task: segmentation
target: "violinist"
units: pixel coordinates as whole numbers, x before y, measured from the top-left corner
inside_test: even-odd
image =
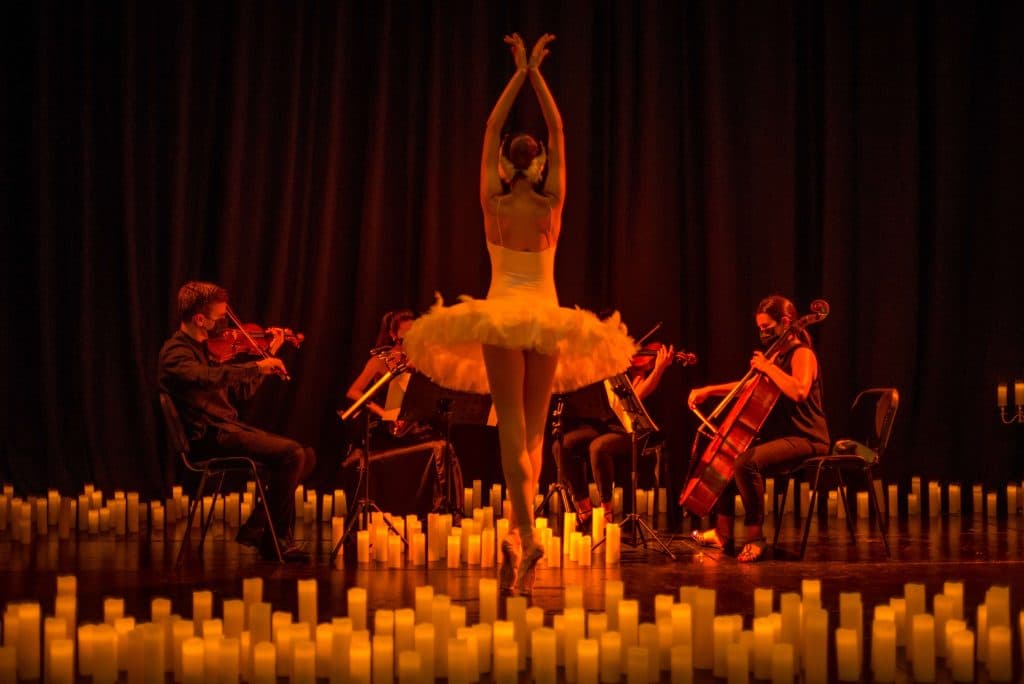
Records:
[[[577,526],[585,531],[591,523],[592,509],[585,473],[585,458],[589,461],[605,513],[606,520],[613,521],[613,494],[615,483],[625,487],[631,480],[632,457],[632,439],[618,418],[590,416],[566,420],[561,438],[552,442],[552,450],[565,484],[568,488],[577,512]],[[676,355],[672,345],[649,350],[650,354],[638,354],[629,375],[636,395],[642,401],[656,390],[666,370],[673,362]],[[623,499],[623,514],[632,513],[632,498],[626,495]],[[608,311],[598,314],[603,317],[612,312]],[[610,397],[613,413],[616,407]]]
[[[234,402],[252,397],[268,374],[287,376],[286,364],[274,356],[283,342],[284,334],[280,329],[269,329],[268,356],[258,361],[219,364],[210,358],[206,342],[225,329],[228,318],[228,292],[214,283],[191,281],[182,286],[178,292],[177,305],[180,322],[178,329],[164,344],[159,355],[158,378],[160,389],[174,398],[193,452],[198,460],[237,454],[251,457],[267,469],[265,484],[267,500],[283,559],[290,562],[306,561],[311,556],[294,542],[292,535],[294,523],[294,493],[299,483],[311,473],[316,461],[314,450],[290,439],[264,431],[240,421]],[[239,530],[236,541],[257,548],[261,557],[267,560],[278,560],[273,538],[265,524],[262,508],[257,508]]]
[[[413,311],[407,309],[386,312],[381,321],[374,350],[382,350],[384,354],[396,357],[403,354],[403,337],[411,326],[414,319]],[[371,354],[367,360],[360,374],[347,390],[346,396],[353,401],[358,400],[369,387],[388,371],[383,355]],[[387,412],[381,404],[371,399],[366,405],[371,412],[384,420],[393,421],[397,415],[394,411]],[[408,379],[404,376],[393,381],[393,385],[403,380],[407,383]]]
[[[772,295],[762,300],[756,310],[755,320],[762,345],[769,348],[780,336],[789,334],[789,338],[771,358],[756,350],[750,361],[751,368],[767,376],[781,390],[781,395],[758,434],[758,439],[736,458],[733,479],[718,500],[716,525],[713,529],[692,532],[693,540],[703,546],[728,550],[733,548],[733,522],[735,514],[735,495],[739,494],[745,510],[745,544],[736,558],[743,563],[762,559],[766,544],[763,528],[765,513],[764,498],[765,494],[764,477],[766,472],[792,467],[808,457],[828,453],[830,438],[822,403],[821,373],[809,334],[799,327],[789,328],[797,319],[797,312],[791,301],[779,295]],[[691,410],[712,396],[728,395],[738,383],[734,382],[694,389],[687,400]]]

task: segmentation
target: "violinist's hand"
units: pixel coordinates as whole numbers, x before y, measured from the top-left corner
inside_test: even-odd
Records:
[[[767,373],[769,367],[773,365],[771,361],[760,351],[755,351],[750,362],[750,367],[755,370],[759,371],[763,373]]]
[[[702,388],[698,388],[691,391],[688,397],[688,406],[691,410],[695,410],[698,404],[700,404],[707,400],[711,395],[706,386]]]
[[[269,352],[271,355],[275,355],[283,344],[284,342],[284,331],[282,328],[272,327],[266,329],[266,332],[271,334],[271,340],[269,344]]]
[[[284,363],[281,359],[274,357],[268,357],[256,362],[261,375],[267,375],[276,374],[282,376],[287,376],[287,370]]]
[[[525,70],[528,68],[525,45],[523,40],[518,33],[504,36],[504,42],[509,45],[512,53],[517,70]]]
[[[653,373],[660,374],[664,372],[666,368],[672,364],[674,357],[674,345],[667,345],[658,349],[654,364]]]
[[[536,43],[531,52],[528,64],[529,70],[538,70],[543,60],[550,53],[545,47],[556,38],[553,34],[544,34]]]

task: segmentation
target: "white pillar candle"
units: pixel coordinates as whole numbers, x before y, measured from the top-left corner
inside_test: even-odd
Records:
[[[356,532],[357,542],[357,562],[361,564],[365,564],[369,563],[371,559],[370,554],[370,532],[367,530],[360,530]]]
[[[982,485],[976,485],[978,484],[972,486],[972,493],[973,515],[983,515],[984,494]]]
[[[869,510],[868,491],[856,492],[856,503],[857,517],[860,519],[867,519],[869,516]]]
[[[997,516],[997,496],[996,492],[988,492],[986,495],[986,516],[991,519],[995,519]]]
[[[920,498],[919,494],[911,493],[907,495],[907,508],[909,516],[920,515],[922,511],[921,510]]]
[[[963,594],[964,590],[963,583],[959,582],[944,582],[943,589],[943,595],[947,596],[951,602],[951,617],[960,620],[964,619]]]
[[[404,608],[394,611],[394,626],[395,652],[400,653],[403,651],[414,650],[415,646],[414,632],[415,624],[415,613],[413,609]]]
[[[424,682],[433,682],[435,678],[435,629],[433,623],[428,622],[417,624],[414,629],[415,650],[420,655],[422,670],[422,677]]]
[[[135,534],[139,532],[139,520],[140,516],[139,503],[139,494],[136,492],[127,492],[126,519],[126,527],[128,533]]]
[[[753,661],[753,669],[754,677],[758,679],[768,679],[771,674],[771,656],[774,643],[774,628],[771,619],[767,615],[760,617],[755,617],[753,623],[754,640]]]
[[[839,681],[860,681],[860,663],[858,658],[857,639],[856,631],[848,628],[836,628],[835,633],[835,641],[837,665],[837,677]]]
[[[908,661],[913,659],[914,651],[911,647],[911,626],[913,623],[913,616],[926,612],[926,594],[925,585],[918,583],[906,583],[904,586],[904,596],[906,603],[904,621],[905,619],[904,632],[908,647],[907,654]]]
[[[633,599],[623,599],[619,604],[618,630],[621,634],[624,651],[629,648],[638,644],[639,601]]]
[[[890,517],[894,517],[898,516],[898,485],[894,484],[887,485],[887,504],[888,514]]]
[[[485,623],[478,623],[471,627],[476,642],[476,646],[478,661],[478,672],[481,674],[489,674],[492,668],[493,654],[493,640],[492,625]],[[543,628],[543,614],[541,617],[541,625],[531,635],[531,639],[536,637],[537,632]]]
[[[461,535],[452,534],[447,539],[447,569],[459,569],[460,563]]]
[[[909,650],[913,652],[912,660],[914,680],[920,682],[930,682],[935,681],[936,670],[935,665],[935,625],[933,616],[926,613],[920,613],[913,616],[910,635],[911,639]]]
[[[840,597],[840,617],[839,626],[852,629],[857,633],[857,657],[859,663],[863,663],[863,647],[864,641],[863,618],[863,610],[860,594],[855,592],[841,592]]]
[[[693,680],[693,670],[692,647],[688,645],[674,645],[670,651],[670,678],[673,683],[691,684]]]
[[[894,621],[875,619],[872,624],[871,658],[873,678],[875,682],[895,682],[896,660],[896,626]]]
[[[347,596],[348,610],[347,615],[352,621],[352,625],[353,631],[361,631],[366,629],[367,594],[366,589],[359,587],[350,587],[347,592]]]
[[[983,604],[976,607],[976,655],[978,662],[987,662],[988,652],[988,622],[987,615],[988,607]]]
[[[780,609],[782,626],[778,641],[792,644],[794,648],[794,657],[795,665],[799,670],[800,664],[800,650],[801,613],[802,609],[800,596],[792,591],[780,595]],[[695,638],[696,636],[696,624],[695,626]]]
[[[381,682],[392,682],[394,678],[394,641],[391,636],[383,635],[374,635],[372,642],[372,681]]]
[[[619,564],[621,553],[621,527],[616,523],[607,523],[605,530],[606,539],[605,546],[605,560],[606,564]]]
[[[988,656],[987,665],[991,682],[1012,682],[1012,652],[1013,654],[1010,627],[1002,625],[989,627],[988,640]]]
[[[968,630],[963,630],[952,634],[950,645],[951,655],[948,659],[953,681],[958,682],[974,682],[975,642],[974,633]]]
[[[795,675],[794,654],[794,650],[792,645],[787,643],[777,643],[773,645],[772,654],[771,677],[772,684],[792,684]]]
[[[929,516],[933,518],[939,516],[941,512],[941,488],[939,482],[929,481],[928,486]]]
[[[607,616],[609,630],[618,631],[618,621],[619,605],[624,596],[624,583],[620,580],[609,580],[605,582],[605,612]]]
[[[513,684],[519,681],[517,664],[518,660],[518,646],[514,641],[501,643],[495,647],[494,676],[494,680],[496,684]]]
[[[618,684],[621,678],[622,666],[622,646],[621,635],[616,631],[609,631],[602,634],[600,638],[600,680],[602,684]]]
[[[828,640],[829,618],[828,612],[821,608],[809,608],[804,616],[804,628],[803,657],[805,673],[806,684],[826,683],[828,675]],[[793,668],[798,668],[799,637],[796,642],[782,641],[791,647],[791,658]],[[774,671],[774,660],[777,649],[777,645],[773,649],[773,673]],[[855,650],[852,655],[855,659],[857,654]],[[785,624],[785,616],[783,616],[783,624]],[[856,632],[851,630],[855,636]],[[859,670],[859,660],[857,666]]]
[[[533,633],[531,643],[531,673],[536,684],[555,684],[557,679],[556,636],[553,629],[544,627]]]
[[[371,684],[372,679],[371,658],[371,647],[370,643],[363,641],[353,643],[350,649],[350,665],[351,681],[357,684]]]
[[[692,647],[692,606],[685,603],[679,603],[672,606],[671,618],[672,626],[672,642],[673,646],[688,646]]]
[[[432,614],[431,621],[435,629],[435,640],[434,671],[436,677],[447,677],[447,642],[451,635],[450,625],[451,607],[451,600],[449,596],[443,595],[435,595],[432,602]]]
[[[17,667],[19,679],[35,679],[39,677],[41,668],[41,659],[40,646],[42,639],[42,626],[41,607],[39,603],[33,602],[29,603],[16,604],[17,617],[16,642],[6,638],[5,645],[15,645],[17,650]]]
[[[585,637],[585,614],[583,608],[570,608],[564,612],[564,634],[563,645],[566,681],[572,684],[577,681],[578,655],[577,643]]]
[[[625,650],[626,655],[625,662],[627,684],[646,684],[649,680],[648,666],[649,660],[646,649],[634,646]]]
[[[422,585],[415,588],[414,598],[415,618],[416,624],[420,624],[429,623],[432,618],[432,604],[434,593],[432,585]],[[496,590],[496,580],[492,580],[495,582],[495,592]],[[495,613],[498,611],[495,605]]]
[[[576,649],[577,672],[576,681],[579,684],[598,684],[600,667],[599,664],[599,655],[600,653],[598,641],[591,639],[583,639],[577,642]]]
[[[728,646],[734,642],[735,634],[735,624],[733,615],[722,615],[713,617],[712,631],[713,635],[713,662],[712,673],[717,678],[725,678],[728,673]]]
[[[182,680],[183,684],[203,684],[205,681],[205,650],[203,640],[195,637],[186,640],[182,645]]]
[[[727,648],[727,680],[729,684],[746,684],[749,680],[750,664],[749,662],[750,658],[747,646],[742,643],[730,643]]]
[[[420,654],[414,651],[404,651],[399,653],[398,660],[398,684],[425,684],[425,680],[421,677],[422,661]]]
[[[802,605],[807,606],[820,607],[821,603],[821,579],[803,579],[801,583],[801,595]],[[771,613],[770,609],[767,614]]]
[[[943,594],[936,594],[933,598],[934,634],[935,640],[935,656],[939,658],[945,658],[945,625],[948,620],[952,618],[952,603],[951,599]]]
[[[118,669],[117,649],[118,635],[112,625],[103,624],[94,627],[91,642],[90,672],[94,684],[113,684],[117,681]],[[180,674],[176,681],[181,681]]]
[[[948,511],[950,515],[959,515],[961,511],[961,486],[958,484],[950,484],[948,488]]]
[[[480,578],[479,583],[479,622],[491,624],[497,619],[498,611],[498,591],[497,580],[493,578]]]
[[[426,535],[421,532],[416,532],[411,535],[411,541],[410,564],[415,567],[423,567],[426,563]]]
[[[712,627],[715,611],[715,589],[698,589],[695,598],[693,609],[692,639],[693,644],[694,669],[710,670],[714,664],[713,635]]]
[[[252,684],[276,684],[277,680],[276,667],[276,650],[273,644],[269,642],[261,642],[256,644],[253,651]]]

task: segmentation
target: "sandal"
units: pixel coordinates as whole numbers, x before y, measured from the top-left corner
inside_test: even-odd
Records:
[[[723,551],[727,551],[731,550],[733,543],[732,538],[728,538],[722,539],[714,528],[703,531],[695,530],[690,535],[692,541],[698,545],[706,548],[710,548]]]
[[[743,547],[737,557],[737,561],[746,563],[753,562],[757,562],[763,559],[767,546],[766,539],[762,538],[747,542]]]

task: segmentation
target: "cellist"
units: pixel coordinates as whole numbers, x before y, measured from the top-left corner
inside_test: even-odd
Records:
[[[781,394],[751,447],[737,456],[733,478],[716,504],[717,520],[714,528],[691,533],[693,540],[703,546],[729,550],[733,548],[733,523],[735,515],[735,494],[739,494],[745,510],[745,543],[736,559],[744,563],[761,560],[766,547],[763,527],[765,514],[764,497],[764,476],[768,471],[790,467],[811,456],[827,453],[830,441],[826,418],[823,410],[820,367],[809,335],[804,329],[787,330],[798,317],[792,301],[779,295],[772,295],[759,302],[755,317],[762,345],[767,348],[788,331],[791,339],[771,358],[756,350],[750,361],[751,368],[765,375],[778,386]],[[693,389],[687,399],[692,410],[710,397],[727,395],[738,383],[732,382]]]

